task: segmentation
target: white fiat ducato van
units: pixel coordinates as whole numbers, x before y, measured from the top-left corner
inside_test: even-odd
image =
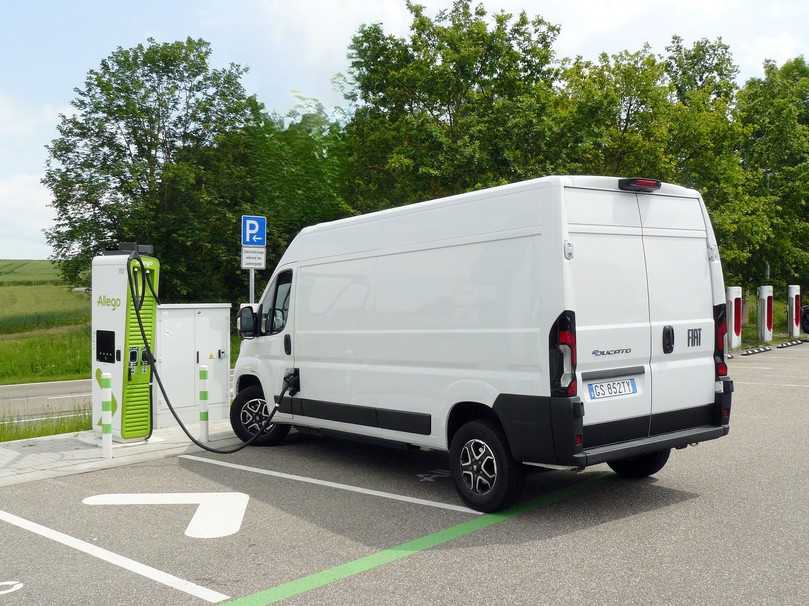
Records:
[[[461,499],[478,510],[493,511],[510,503],[518,493],[524,465],[579,468],[605,462],[622,477],[645,477],[662,469],[671,450],[728,434],[732,386],[724,359],[725,307],[723,277],[717,243],[699,192],[649,179],[551,176],[307,227],[289,244],[257,306],[242,308],[239,319],[242,346],[236,367],[231,420],[234,430],[245,442],[258,432],[267,401],[279,403],[277,415],[254,444],[279,444],[292,425],[351,433],[445,451]],[[285,381],[295,386],[278,402]]]

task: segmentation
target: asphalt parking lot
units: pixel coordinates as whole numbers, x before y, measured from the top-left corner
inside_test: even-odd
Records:
[[[809,368],[809,344],[733,360],[729,366],[736,385],[730,437],[677,452],[656,478],[634,482],[617,479],[604,464],[581,472],[551,471],[530,475],[518,507],[504,514],[481,515],[463,508],[447,475],[446,455],[296,434],[279,448],[252,448],[228,457],[196,452],[123,467],[0,487],[0,604],[202,604],[207,602],[317,604],[327,603],[520,604],[809,604]],[[157,504],[166,494],[184,493],[179,504]],[[231,527],[243,512],[242,524]]]

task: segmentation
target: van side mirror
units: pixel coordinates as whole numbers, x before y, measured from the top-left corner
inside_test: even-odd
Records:
[[[251,306],[246,306],[241,309],[237,318],[238,324],[238,330],[240,337],[246,339],[253,338],[256,336],[257,322],[256,315]]]

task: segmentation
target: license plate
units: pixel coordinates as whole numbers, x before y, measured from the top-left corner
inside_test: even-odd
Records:
[[[637,393],[637,386],[634,378],[622,379],[588,384],[588,388],[590,399],[594,400],[613,397],[625,396]]]

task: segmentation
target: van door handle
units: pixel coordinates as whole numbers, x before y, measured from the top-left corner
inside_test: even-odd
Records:
[[[287,355],[291,355],[292,351],[292,346],[291,337],[289,334],[285,334],[284,339],[284,350]]]
[[[667,354],[672,352],[674,348],[674,330],[672,326],[664,326],[662,335],[663,347],[663,353]]]

